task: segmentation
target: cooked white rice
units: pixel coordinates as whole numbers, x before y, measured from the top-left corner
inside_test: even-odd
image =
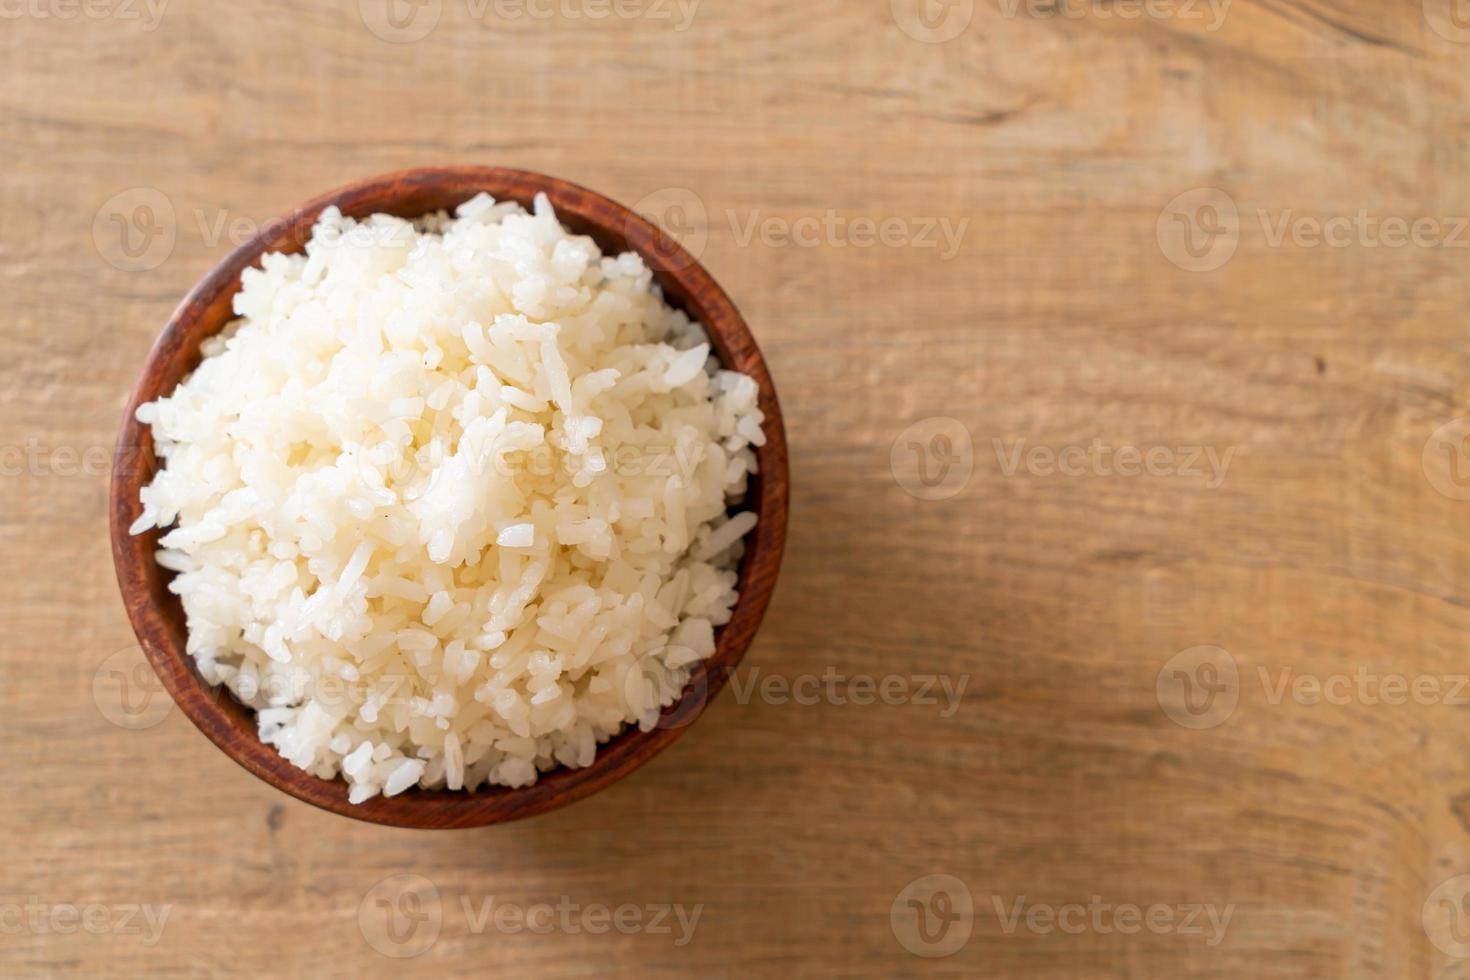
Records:
[[[633,722],[648,731],[686,685],[692,665],[714,653],[714,629],[728,621],[737,596],[734,568],[755,515],[727,512],[742,496],[763,438],[754,380],[718,367],[702,328],[666,304],[637,254],[605,258],[591,239],[568,234],[543,195],[533,211],[481,195],[456,211],[409,222],[379,214],[358,224],[331,208],[320,217],[305,256],[267,255],[233,301],[238,320],[204,345],[205,361],[170,396],[139,408],[165,465],[142,493],[143,512],[131,531],[166,528],[158,555],[188,616],[188,649],[207,681],[224,685],[258,712],[259,736],[295,765],[320,777],[346,777],[352,802],[420,787],[527,786],[547,769],[591,764],[598,746]]]

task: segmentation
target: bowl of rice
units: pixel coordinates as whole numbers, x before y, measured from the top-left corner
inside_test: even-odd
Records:
[[[180,708],[221,750],[264,781],[312,805],[369,822],[423,828],[474,827],[531,816],[588,796],[647,762],[696,720],[744,655],[771,598],[784,544],[788,489],[786,444],[776,392],[758,347],[734,304],[697,261],[647,220],[597,193],[555,178],[506,168],[419,169],[376,177],[325,195],[268,225],[211,271],[180,304],[151,352],[124,414],[110,492],[112,547],[123,599],[145,655]]]

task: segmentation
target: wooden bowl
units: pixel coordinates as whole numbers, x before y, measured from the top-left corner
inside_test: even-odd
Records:
[[[788,504],[787,446],[776,392],[758,346],[734,304],[695,259],[648,221],[605,197],[571,183],[538,174],[501,168],[458,167],[409,170],[369,179],[319,197],[263,229],[214,268],[183,300],[154,346],[129,401],[119,437],[110,492],[112,549],[122,596],[142,648],[167,690],[193,723],[232,759],[269,784],[315,806],[364,821],[415,828],[465,828],[524,818],[579,800],[626,776],[674,741],[720,690],[749,645],[771,598],[784,546]],[[150,430],[135,419],[137,407],[172,391],[199,363],[201,341],[227,325],[243,269],[256,265],[264,252],[301,252],[320,211],[334,204],[349,218],[384,213],[408,218],[455,206],[481,192],[530,206],[535,193],[546,192],[566,227],[594,238],[607,254],[635,250],[651,265],[668,301],[705,326],[723,363],[757,380],[768,442],[757,450],[760,472],[752,481],[745,506],[759,514],[739,570],[739,599],[730,622],[718,631],[716,654],[697,668],[679,700],[663,712],[658,727],[646,734],[633,728],[599,747],[594,763],[583,769],[560,768],[541,775],[534,786],[519,789],[491,788],[460,792],[416,790],[351,806],[345,780],[322,780],[295,767],[258,739],[254,712],[204,680],[185,651],[186,625],[180,600],[166,589],[171,574],[154,561],[160,530],[132,537],[127,530],[141,512],[139,490],[158,469]]]

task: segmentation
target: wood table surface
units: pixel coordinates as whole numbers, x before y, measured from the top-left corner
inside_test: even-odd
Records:
[[[0,0],[0,555],[0,767],[0,972],[6,975],[700,977],[1466,977],[1470,967],[1470,354],[1470,11],[1461,0],[405,0]],[[697,253],[750,319],[783,396],[794,494],[786,562],[771,612],[735,680],[674,748],[600,796],[525,823],[454,833],[392,831],[316,811],[263,785],[227,760],[151,684],[116,591],[105,523],[107,469],[124,399],[161,324],[194,281],[262,223],[343,182],[403,167],[454,163],[518,166],[583,183],[653,216]]]

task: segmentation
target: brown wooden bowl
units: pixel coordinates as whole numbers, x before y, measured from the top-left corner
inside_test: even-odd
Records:
[[[167,690],[194,724],[231,758],[258,777],[301,800],[341,815],[382,824],[421,828],[465,828],[529,817],[584,798],[632,772],[674,741],[716,695],[746,651],[772,596],[784,545],[788,505],[787,446],[776,392],[758,346],[734,304],[693,257],[640,215],[590,190],[548,176],[502,168],[454,167],[409,170],[368,179],[317,198],[281,220],[273,222],[217,265],[183,300],[156,343],[128,403],[118,442],[110,491],[112,549],[123,599],[141,646]],[[135,419],[137,407],[172,391],[200,363],[200,343],[232,320],[231,304],[244,269],[256,265],[264,252],[301,252],[321,211],[334,204],[347,216],[361,218],[377,212],[410,218],[455,206],[481,192],[530,206],[535,193],[546,192],[566,227],[595,239],[605,252],[637,251],[648,261],[669,302],[704,324],[723,363],[757,380],[767,442],[757,450],[760,474],[752,480],[745,505],[760,517],[739,569],[739,599],[730,622],[718,631],[716,654],[696,668],[680,699],[662,713],[659,726],[647,734],[632,728],[599,747],[594,763],[584,769],[553,769],[528,789],[484,788],[475,791],[419,790],[351,806],[345,780],[323,780],[294,767],[258,738],[254,712],[225,692],[206,683],[185,651],[186,625],[180,600],[166,589],[171,574],[154,561],[161,530],[132,537],[127,530],[141,512],[139,490],[158,469],[150,430]]]

